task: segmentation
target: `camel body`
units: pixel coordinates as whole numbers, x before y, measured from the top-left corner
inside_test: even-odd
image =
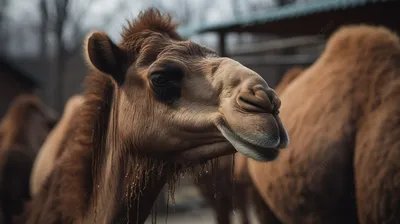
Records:
[[[24,203],[28,201],[31,197],[29,193],[29,179],[33,163],[40,146],[58,120],[57,114],[50,108],[43,104],[37,95],[30,94],[22,94],[14,99],[0,123],[0,201],[5,223],[12,223],[14,218],[22,214],[24,207]]]
[[[325,50],[318,60],[285,88],[280,95],[282,102],[281,116],[287,127],[292,140],[290,146],[281,152],[277,160],[267,163],[248,160],[248,172],[261,195],[271,211],[283,223],[293,224],[332,223],[387,223],[391,220],[400,220],[400,182],[399,176],[400,140],[400,116],[400,105],[398,101],[400,94],[400,38],[385,28],[360,25],[340,28],[329,40]]]

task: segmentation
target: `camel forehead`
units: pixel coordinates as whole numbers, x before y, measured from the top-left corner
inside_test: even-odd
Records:
[[[169,41],[165,44],[160,43],[160,46],[164,45],[164,48],[159,49],[160,51],[157,56],[155,62],[167,64],[171,62],[175,62],[180,64],[189,69],[196,65],[205,67],[208,63],[202,59],[209,58],[213,58],[217,57],[217,53],[214,51],[204,46],[191,41]],[[152,49],[150,49],[144,54],[150,54],[154,53]]]
[[[175,65],[184,72],[193,71],[203,72],[208,70],[213,65],[212,61],[203,59],[215,58],[219,58],[216,52],[204,46],[188,40],[186,41],[172,40],[160,35],[159,33],[154,33],[153,36],[148,37],[148,40],[144,41],[136,60],[133,64],[136,71],[138,68],[138,72],[145,76],[146,76],[148,69],[152,68],[157,68],[162,70],[171,65]]]

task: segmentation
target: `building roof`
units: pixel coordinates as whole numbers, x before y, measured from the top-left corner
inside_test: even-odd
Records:
[[[208,32],[227,32],[260,31],[261,25],[276,23],[282,21],[295,20],[313,15],[338,11],[342,13],[346,10],[353,10],[356,8],[364,7],[373,5],[374,9],[378,12],[384,10],[377,8],[377,4],[399,2],[395,0],[317,0],[313,2],[298,4],[292,4],[278,8],[272,8],[272,9],[262,13],[253,13],[240,19],[228,21],[205,24],[200,24],[197,26],[188,26],[182,27],[178,30],[182,36],[187,37],[197,34]],[[348,18],[351,16],[346,13],[346,18],[351,21],[358,22],[368,21],[368,14],[365,10],[363,13],[365,17],[358,19]],[[281,29],[270,27],[262,27],[267,28],[268,32],[273,33],[283,32],[282,27]],[[337,24],[342,21],[335,21],[339,18],[331,14],[330,19],[333,23]],[[319,22],[316,20],[307,20],[308,23]],[[352,17],[359,17],[358,12]],[[288,30],[287,25],[284,29]],[[291,29],[296,27],[290,26]],[[313,24],[311,26],[319,26]],[[390,8],[385,9],[390,11]],[[386,16],[382,15],[380,16],[384,17]]]
[[[13,74],[6,72],[6,74],[16,76],[13,78],[15,78],[21,81],[30,85],[37,86],[41,85],[41,81],[34,75],[18,66],[15,62],[9,59],[4,56],[0,55],[0,67],[9,70]]]

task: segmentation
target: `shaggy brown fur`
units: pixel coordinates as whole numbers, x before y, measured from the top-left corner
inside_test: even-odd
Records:
[[[386,36],[381,35],[382,51],[387,53],[386,57],[381,56],[383,60],[376,59],[381,62],[381,75],[386,77],[373,78],[376,86],[371,95],[377,92],[376,98],[376,102],[370,104],[369,107],[370,112],[364,116],[360,123],[356,138],[355,155],[354,159],[356,196],[359,220],[361,224],[383,223],[388,224],[393,223],[400,223],[400,113],[400,39],[387,32]],[[390,47],[394,47],[390,52]]]
[[[400,182],[399,161],[400,153],[399,124],[400,104],[396,103],[399,99],[400,63],[400,44],[399,37],[383,27],[374,27],[361,25],[341,28],[330,39],[325,50],[319,59],[299,77],[290,84],[281,94],[282,104],[281,116],[287,125],[291,138],[291,143],[287,150],[282,151],[278,159],[269,163],[261,163],[249,159],[249,171],[254,182],[266,202],[282,223],[364,223],[398,223],[400,211]]]
[[[56,122],[57,118],[54,112],[43,104],[37,96],[24,94],[17,97],[10,106],[6,114],[1,121],[0,126],[0,131],[2,138],[0,142],[0,201],[6,223],[12,223],[13,216],[19,215],[23,210],[24,202],[30,198],[29,189],[29,178],[32,165],[38,149]]]
[[[245,114],[252,119],[241,123],[230,122],[230,127],[237,128],[233,133],[244,133],[251,144],[258,137],[240,131],[247,125],[260,128],[260,132],[271,137],[272,143],[256,145],[272,155],[265,155],[272,160],[287,143],[288,136],[277,114],[280,102],[276,95],[259,75],[230,59],[218,58],[213,51],[189,41],[181,41],[169,16],[162,16],[157,10],[151,9],[140,14],[138,19],[129,25],[124,31],[120,45],[114,44],[107,35],[101,32],[94,32],[87,39],[86,47],[87,61],[95,72],[86,79],[85,101],[71,126],[63,147],[63,152],[46,182],[27,208],[25,216],[28,224],[41,223],[143,223],[149,214],[154,202],[165,183],[170,181],[172,188],[174,179],[183,169],[216,157],[234,153],[234,149],[231,142],[221,132],[223,110],[227,110],[224,117],[235,115],[235,108],[241,108],[240,115]],[[219,106],[220,96],[228,97],[230,92],[241,83],[241,79],[259,88],[257,93],[261,95],[253,105],[244,100],[237,102],[232,96],[235,107],[226,104]],[[244,147],[243,151],[248,150],[254,158],[264,160],[257,147]],[[168,94],[180,98],[178,102],[174,99],[166,98]],[[250,101],[255,99],[255,95],[246,96]],[[163,82],[166,78],[171,79],[167,84]],[[174,91],[179,84],[181,89]],[[159,87],[165,85],[171,89]],[[163,76],[155,76],[163,72]]]

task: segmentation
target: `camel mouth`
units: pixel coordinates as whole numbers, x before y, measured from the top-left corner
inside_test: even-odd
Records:
[[[263,162],[275,160],[279,156],[280,148],[284,148],[286,144],[282,147],[281,136],[275,136],[275,140],[276,144],[271,148],[271,144],[265,144],[269,141],[261,142],[257,142],[258,144],[253,143],[248,140],[246,140],[238,134],[233,131],[226,122],[222,122],[217,125],[217,127],[222,134],[238,152],[244,155],[257,161],[263,161]]]

